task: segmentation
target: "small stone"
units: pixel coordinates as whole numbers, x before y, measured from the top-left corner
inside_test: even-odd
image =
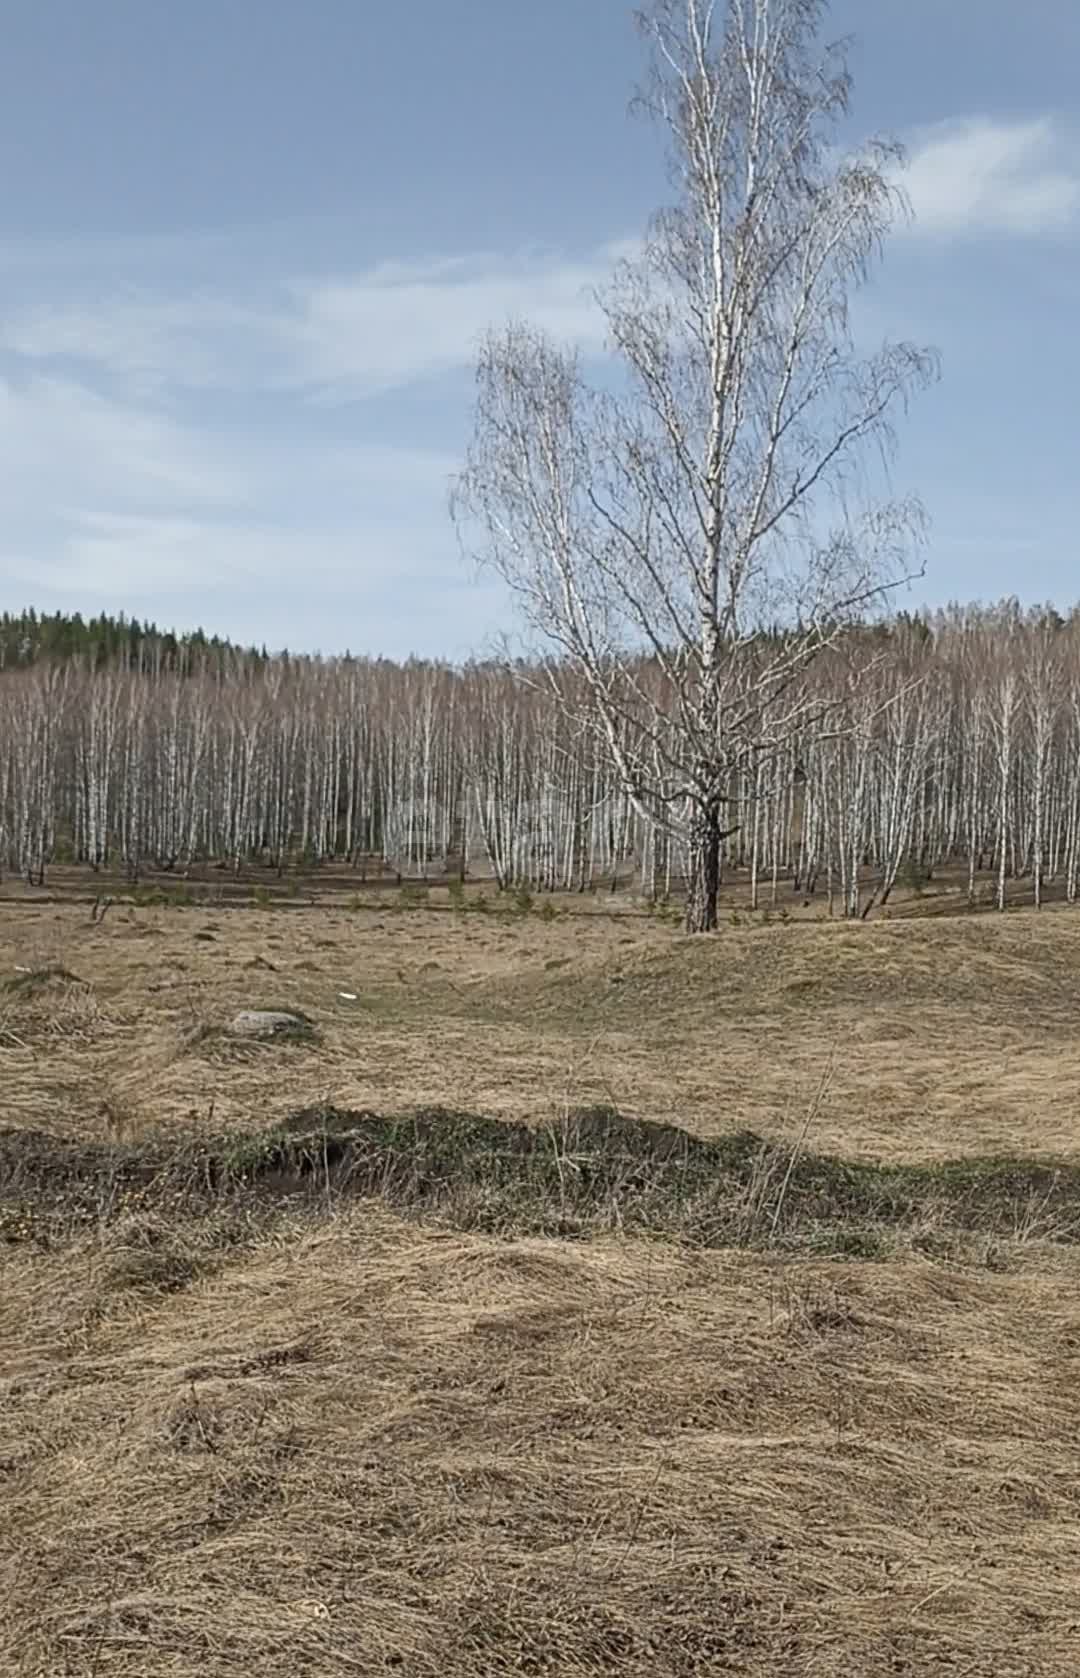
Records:
[[[237,1013],[227,1027],[228,1034],[235,1037],[265,1039],[279,1037],[310,1039],[314,1036],[312,1023],[304,1016],[287,1011],[246,1009]]]

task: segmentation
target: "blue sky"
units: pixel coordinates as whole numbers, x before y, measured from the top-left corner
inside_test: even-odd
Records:
[[[634,236],[665,190],[652,136],[625,113],[641,59],[626,0],[395,0],[184,0],[21,0],[6,9],[0,72],[0,156],[5,186],[0,234],[0,593],[6,606],[119,611],[307,650],[464,656],[504,621],[499,593],[464,570],[445,512],[446,485],[467,438],[472,354],[485,325],[519,313],[590,344],[598,330],[585,294],[618,243]],[[896,487],[921,494],[934,521],[921,599],[1080,599],[1074,554],[1080,270],[1080,5],[1045,0],[836,0],[834,32],[857,32],[854,134],[888,129],[908,142],[917,227],[896,239],[867,307],[883,332],[937,345],[945,374],[904,427]]]

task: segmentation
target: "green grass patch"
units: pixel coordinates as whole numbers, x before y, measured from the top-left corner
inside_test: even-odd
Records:
[[[746,1132],[703,1141],[675,1127],[628,1119],[609,1108],[582,1109],[558,1124],[529,1126],[439,1108],[394,1117],[326,1108],[306,1110],[274,1129],[179,1144],[160,1139],[127,1145],[87,1145],[26,1131],[0,1132],[0,1204],[51,1206],[57,1217],[102,1216],[102,1207],[160,1204],[197,1210],[241,1199],[264,1207],[299,1197],[376,1198],[402,1212],[486,1232],[582,1237],[615,1229],[709,1247],[751,1246],[869,1259],[889,1254],[900,1237],[927,1253],[953,1251],[960,1234],[995,1240],[1080,1241],[1080,1165],[1008,1158],[921,1165],[873,1164],[799,1152]]]

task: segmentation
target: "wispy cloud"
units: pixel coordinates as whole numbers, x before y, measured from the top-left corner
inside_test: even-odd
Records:
[[[363,602],[389,586],[417,602],[440,597],[440,579],[456,579],[445,515],[445,486],[454,456],[394,441],[366,442],[295,430],[266,433],[253,426],[229,432],[205,419],[181,419],[149,403],[96,392],[68,379],[34,377],[0,380],[0,565],[7,605],[56,600],[85,609],[110,608],[222,625],[243,636],[298,644],[298,621],[341,622],[342,643],[365,644]],[[419,621],[417,638],[431,650],[440,626]]]
[[[280,327],[276,314],[222,297],[196,294],[180,297],[120,291],[71,304],[41,305],[10,311],[0,328],[0,347],[34,368],[61,365],[82,374],[103,374],[149,394],[156,388],[191,390],[255,383],[265,360],[265,347]]]
[[[911,198],[916,215],[915,230],[927,235],[950,236],[997,235],[1028,237],[1066,232],[1080,217],[1080,140],[1054,119],[1046,116],[1020,123],[976,117],[942,123],[920,131],[913,139],[903,183]]]
[[[0,380],[0,480],[7,524],[18,509],[40,512],[107,493],[125,507],[134,509],[166,503],[209,508],[242,505],[255,491],[254,481],[236,456],[228,460],[208,445],[196,430],[189,431],[162,412],[115,400],[72,379],[41,375]]]
[[[480,256],[409,265],[385,264],[358,273],[293,280],[274,289],[250,286],[243,295],[205,292],[173,297],[122,291],[72,305],[26,307],[12,311],[0,327],[0,348],[35,365],[58,363],[92,369],[145,391],[155,388],[297,391],[325,399],[363,399],[469,366],[485,328],[508,317],[526,316],[561,337],[594,347],[601,341],[602,325],[591,291],[609,270],[614,247],[580,259],[533,253],[514,259]]]
[[[456,593],[463,580],[444,501],[462,415],[438,381],[471,365],[486,326],[523,315],[584,346],[598,346],[602,326],[590,292],[609,269],[615,246],[576,257],[541,252],[335,269],[305,277],[278,265],[263,273],[238,255],[193,285],[182,274],[169,290],[160,273],[117,262],[127,276],[110,286],[104,269],[43,288],[48,301],[28,303],[23,282],[0,281],[0,568],[25,599],[48,597],[165,613],[223,623],[224,602],[242,598],[251,624],[242,634],[295,642],[296,626],[319,592],[353,602],[381,599],[380,622],[399,615],[396,651],[448,643],[447,609],[468,620]],[[343,639],[362,645],[363,636],[343,629]],[[359,416],[347,404],[370,403]],[[421,446],[432,435],[444,446]]]
[[[510,317],[526,317],[559,337],[595,347],[602,339],[602,323],[590,292],[608,271],[610,260],[604,251],[591,261],[528,257],[509,263],[487,257],[413,268],[385,267],[361,276],[297,287],[295,314],[282,322],[282,342],[292,350],[294,376],[326,393],[336,388],[363,395],[471,365],[484,330]]]

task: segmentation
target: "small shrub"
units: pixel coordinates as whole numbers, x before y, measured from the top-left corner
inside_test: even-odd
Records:
[[[404,910],[414,910],[425,906],[429,899],[429,888],[424,884],[406,882],[402,884],[398,896],[399,907]]]
[[[255,908],[265,911],[272,907],[272,894],[266,886],[257,886],[253,894],[253,904]]]
[[[471,901],[470,907],[473,912],[481,914],[487,914],[489,907],[489,902],[485,893],[479,892]]]
[[[559,912],[553,902],[549,899],[545,899],[542,903],[538,911],[538,915],[540,920],[546,923],[551,923],[557,919]]]
[[[670,896],[663,894],[647,900],[647,913],[661,923],[677,925],[681,923],[683,916],[681,908],[671,900]]]
[[[822,1253],[833,1257],[874,1262],[888,1259],[894,1250],[895,1240],[890,1238],[890,1232],[885,1229],[868,1225],[849,1225],[841,1223],[823,1226],[812,1245]]]
[[[914,858],[908,858],[904,863],[898,873],[898,882],[904,888],[910,891],[916,896],[921,896],[929,879],[929,871]]]
[[[135,888],[132,894],[132,901],[135,907],[190,907],[198,901],[193,888],[184,881],[169,885],[161,884],[153,886]]]
[[[523,882],[516,889],[513,894],[513,904],[517,912],[522,915],[528,915],[532,912],[534,905],[534,897],[528,885]]]
[[[460,878],[449,881],[448,888],[448,898],[451,909],[457,912],[463,912],[467,907],[467,903],[464,883]]]

